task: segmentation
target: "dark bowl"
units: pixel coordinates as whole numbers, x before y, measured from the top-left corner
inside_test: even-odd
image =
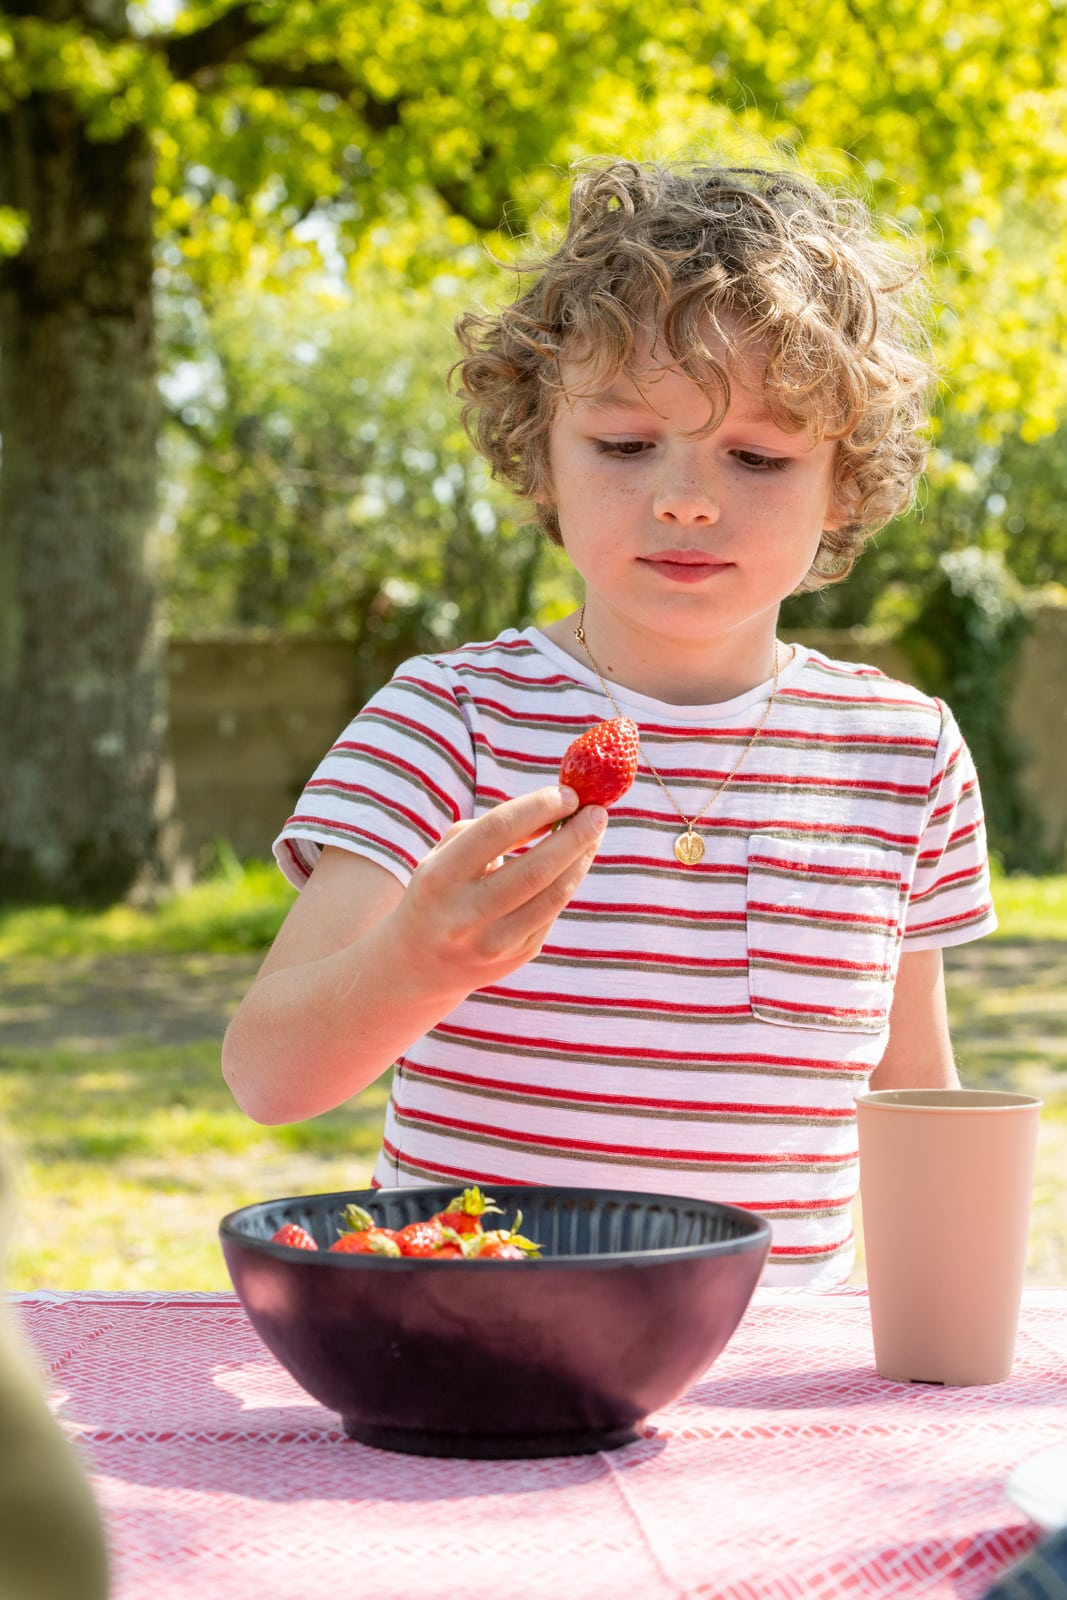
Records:
[[[430,1216],[458,1192],[455,1185],[321,1194],[262,1202],[233,1212],[219,1225],[222,1248],[233,1284],[249,1319],[267,1347],[310,1395],[339,1414],[349,1437],[384,1448],[434,1456],[501,1458],[579,1454],[626,1445],[641,1436],[642,1420],[689,1388],[726,1345],[745,1312],[769,1251],[770,1226],[756,1214],[728,1205],[680,1197],[588,1189],[492,1185],[507,1226],[522,1211],[522,1233],[541,1244],[544,1258],[520,1260],[442,1260],[330,1254],[343,1207],[354,1201],[390,1229]],[[317,1240],[318,1253],[271,1244],[271,1235],[285,1222],[299,1223]]]

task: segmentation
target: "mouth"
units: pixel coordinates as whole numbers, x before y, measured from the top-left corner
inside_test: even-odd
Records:
[[[663,576],[677,582],[694,583],[728,570],[733,564],[722,560],[707,552],[691,549],[667,549],[639,559],[642,564]]]

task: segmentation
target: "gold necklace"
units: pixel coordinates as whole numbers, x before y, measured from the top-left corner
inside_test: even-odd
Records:
[[[679,806],[641,745],[639,749],[652,775],[674,810],[686,825],[685,830],[674,842],[674,852],[679,862],[687,866],[698,864],[705,855],[705,842],[695,831],[695,826],[729,785],[760,736],[775,701],[779,685],[779,652],[776,638],[774,653],[774,670],[772,691],[760,721],[734,766],[718,786],[701,810],[690,817]],[[586,641],[584,629],[585,606],[583,602],[574,636],[581,646],[604,693],[618,717],[623,717],[622,712],[603,677]]]

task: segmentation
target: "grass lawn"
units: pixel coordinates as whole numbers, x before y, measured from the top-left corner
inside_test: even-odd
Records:
[[[115,1289],[228,1288],[229,1283],[215,1237],[219,1217],[232,1208],[274,1195],[363,1187],[369,1178],[389,1088],[383,1079],[350,1106],[308,1123],[268,1130],[252,1123],[235,1106],[219,1075],[217,1042],[96,1053],[17,1051],[3,1056],[0,1071],[0,1120],[20,1134],[16,1151],[17,1233],[9,1271],[9,1286]]]
[[[11,1288],[218,1289],[230,1287],[215,1236],[219,1217],[235,1207],[267,1196],[365,1186],[368,1180],[388,1090],[384,1079],[348,1106],[305,1124],[267,1130],[252,1123],[235,1107],[220,1078],[218,1059],[222,1028],[293,896],[273,868],[253,864],[221,875],[150,910],[122,907],[96,917],[57,909],[0,913],[0,960],[6,979],[0,998],[0,1118],[16,1168],[16,1225],[8,1278]],[[995,937],[948,953],[949,1000],[962,1075],[971,1086],[1018,1087],[1045,1098],[1028,1275],[1030,1282],[1067,1283],[1067,878],[999,880],[996,894],[1002,926]]]

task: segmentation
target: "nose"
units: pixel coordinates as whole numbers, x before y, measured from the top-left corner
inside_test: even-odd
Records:
[[[654,513],[657,519],[666,523],[683,526],[709,526],[719,521],[720,508],[717,494],[705,474],[678,469],[663,480],[654,497]]]

